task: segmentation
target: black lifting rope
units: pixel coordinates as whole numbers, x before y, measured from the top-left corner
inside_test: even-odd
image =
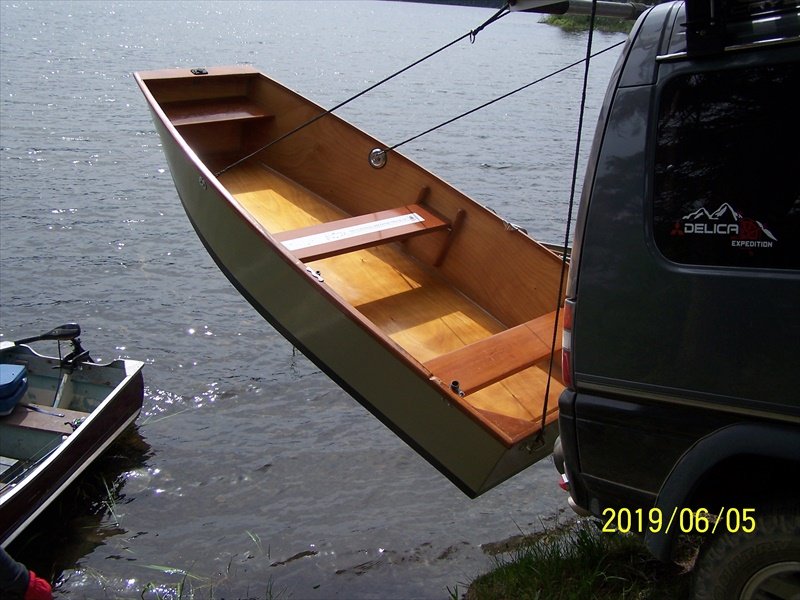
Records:
[[[376,148],[371,151],[369,156],[370,164],[377,169],[385,166],[387,159],[387,154],[395,149],[441,128],[491,105],[518,93],[530,87],[583,63],[586,63],[587,69],[590,60],[623,44],[623,40],[593,54],[589,54],[585,57],[502,95],[469,110],[389,147],[385,148]],[[583,105],[585,101],[585,89],[584,98],[581,107],[581,120],[583,115]]]
[[[547,382],[544,397],[541,421],[542,425],[538,437],[539,441],[544,441],[544,425],[548,409],[548,405],[554,362],[555,349],[558,332],[558,323],[561,312],[561,299],[564,293],[564,282],[567,271],[567,255],[571,230],[571,224],[574,206],[580,149],[588,84],[589,68],[591,58],[599,53],[592,55],[592,44],[596,18],[597,0],[593,0],[592,4],[586,52],[583,83],[576,139],[570,194],[566,224],[558,295],[556,300],[557,304],[552,339]]]
[[[333,107],[323,112],[247,155],[214,174],[218,176],[275,144],[292,135],[347,104],[432,57],[467,38],[473,43],[480,32],[489,25],[510,13],[510,4],[506,3],[503,7],[478,27],[473,29],[456,39],[381,80]]]

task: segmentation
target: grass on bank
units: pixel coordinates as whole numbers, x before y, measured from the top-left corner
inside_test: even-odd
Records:
[[[590,21],[590,16],[586,15],[548,15],[540,22],[559,27],[564,31],[572,33],[586,31],[589,29]],[[626,19],[607,17],[596,17],[595,22],[595,30],[610,33],[618,32],[621,33],[629,33],[635,21]]]
[[[656,600],[686,597],[689,590],[689,575],[685,567],[661,563],[647,552],[639,538],[629,535],[601,533],[595,522],[590,519],[582,519],[524,539],[514,550],[495,557],[496,567],[490,572],[475,579],[464,596],[467,600],[511,599],[518,600],[593,600],[648,599]],[[459,594],[451,592],[454,598]]]

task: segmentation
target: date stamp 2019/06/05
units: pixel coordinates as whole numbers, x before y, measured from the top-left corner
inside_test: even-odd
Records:
[[[604,519],[602,533],[664,533],[677,532],[686,534],[699,533],[715,533],[719,530],[734,533],[753,533],[756,529],[756,519],[755,508],[738,508],[722,507],[713,514],[704,508],[695,509],[675,507],[671,513],[666,513],[656,507],[648,509],[607,508],[602,511]]]

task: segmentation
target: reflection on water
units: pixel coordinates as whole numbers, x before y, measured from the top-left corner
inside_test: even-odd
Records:
[[[102,481],[19,540],[19,553],[61,580],[58,596],[81,598],[139,598],[146,585],[151,598],[187,580],[204,597],[269,597],[284,589],[295,598],[439,598],[492,564],[480,545],[541,528],[541,519],[560,514],[566,503],[548,460],[472,502],[302,357],[241,298],[206,254],[183,213],[145,104],[130,72],[172,66],[207,66],[248,62],[324,106],[332,106],[485,21],[491,10],[394,2],[19,2],[0,4],[0,118],[0,331],[5,339],[72,320],[79,321],[96,360],[130,356],[145,361],[146,400],[137,426],[144,448],[111,453],[130,456],[112,468],[97,466]],[[581,75],[578,68],[403,147],[404,153],[539,239],[561,242],[568,198]],[[537,15],[512,14],[482,32],[474,44],[464,42],[345,107],[339,114],[388,143],[400,141],[584,56],[585,39],[538,23]],[[588,90],[588,139],[617,53],[599,58]],[[619,41],[620,35],[596,35],[598,47]]]

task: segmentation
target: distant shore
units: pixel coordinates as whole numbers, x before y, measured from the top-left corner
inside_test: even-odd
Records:
[[[567,32],[577,32],[589,30],[589,15],[562,15],[539,13],[543,17],[541,22],[558,27]],[[396,0],[398,1],[456,6],[471,6],[475,7],[499,9],[504,5],[504,0]],[[602,17],[597,17],[595,27],[597,31],[628,33],[631,29],[634,21],[620,18]]]
[[[542,22],[551,25],[560,27],[563,31],[572,32],[588,31],[591,18],[587,15],[546,15]],[[629,33],[635,21],[626,19],[606,17],[596,17],[595,26],[595,31]]]
[[[486,8],[493,8],[498,10],[504,6],[505,2],[504,0],[395,0],[398,1],[411,2],[432,4],[436,4],[456,6],[470,6]]]

